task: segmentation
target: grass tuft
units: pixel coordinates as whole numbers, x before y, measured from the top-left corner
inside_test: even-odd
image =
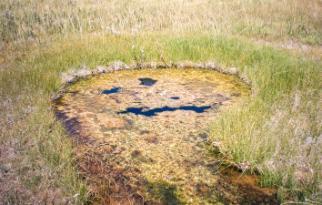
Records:
[[[236,67],[252,81],[252,98],[241,107],[237,107],[224,113],[219,119],[212,124],[212,140],[222,144],[222,151],[235,162],[247,162],[262,172],[262,186],[278,186],[280,197],[284,200],[302,200],[320,202],[322,184],[321,139],[321,48],[322,38],[321,13],[322,3],[317,0],[308,1],[296,0],[259,0],[205,1],[201,0],[183,1],[148,1],[144,0],[126,1],[99,1],[91,2],[82,0],[66,1],[38,1],[34,0],[22,1],[5,0],[0,3],[0,153],[6,153],[0,157],[0,180],[5,179],[0,190],[0,201],[9,204],[35,203],[41,201],[51,204],[54,199],[66,200],[56,203],[66,203],[84,204],[87,200],[87,193],[85,184],[78,175],[74,159],[72,144],[60,124],[56,121],[51,109],[50,97],[59,89],[61,72],[71,69],[86,66],[92,68],[118,60],[128,63],[150,61],[216,61],[224,67]],[[263,42],[274,42],[269,46],[262,46]],[[295,54],[280,48],[294,50]],[[4,176],[1,170],[10,170]]]

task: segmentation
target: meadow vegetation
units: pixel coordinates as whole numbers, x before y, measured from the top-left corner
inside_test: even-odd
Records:
[[[90,200],[85,183],[78,174],[71,142],[60,123],[56,120],[51,108],[50,98],[59,89],[61,72],[83,66],[94,68],[98,65],[106,65],[114,61],[119,60],[129,63],[151,61],[215,61],[223,67],[236,67],[252,81],[252,98],[244,105],[227,111],[211,125],[211,143],[218,148],[231,160],[252,167],[261,173],[261,185],[266,186],[274,186],[278,188],[281,201],[304,201],[312,203],[321,203],[322,182],[321,85],[322,2],[318,0],[305,1],[299,0],[234,0],[230,1],[182,0],[153,1],[141,0],[111,0],[107,1],[89,0],[49,1],[27,0],[23,1],[3,0],[0,4],[0,178],[0,204],[31,204],[45,202],[83,204]]]

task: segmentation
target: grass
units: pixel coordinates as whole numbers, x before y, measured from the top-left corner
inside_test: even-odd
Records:
[[[321,1],[284,0],[254,1],[249,0],[219,1],[215,2],[196,0],[187,2],[183,1],[111,1],[92,3],[84,0],[47,2],[6,0],[0,2],[0,34],[1,38],[0,67],[0,153],[6,153],[0,157],[0,178],[6,179],[0,189],[0,201],[6,204],[18,204],[33,203],[38,200],[49,202],[58,198],[77,204],[83,204],[88,201],[86,187],[78,175],[71,142],[51,111],[50,96],[60,87],[60,72],[85,65],[91,67],[107,64],[115,60],[121,60],[128,63],[135,61],[176,61],[183,60],[202,61],[213,60],[224,66],[235,66],[252,80],[253,94],[251,101],[242,107],[227,111],[212,126],[212,140],[219,143],[223,152],[234,161],[248,163],[259,169],[262,174],[262,184],[266,186],[277,186],[281,198],[286,201],[321,200],[317,194],[321,191],[321,91],[321,61],[304,57],[300,51],[294,54],[268,46],[254,45],[253,39],[261,39],[278,43],[284,41],[295,41],[308,46],[321,46]],[[6,175],[2,175],[5,168],[10,170]],[[321,55],[319,49],[315,55]]]
[[[76,0],[70,1],[58,0],[54,2],[45,1],[41,2],[35,0],[21,1],[5,0],[0,3],[0,7],[3,12],[0,24],[4,28],[0,34],[3,39],[8,41],[19,39],[35,38],[41,41],[47,41],[49,35],[55,34],[66,35],[73,33],[80,34],[93,33],[108,33],[121,34],[126,33],[137,34],[143,31],[167,31],[184,33],[188,31],[211,31],[217,33],[235,34],[255,38],[278,39],[289,39],[293,38],[302,42],[314,44],[321,44],[321,2],[317,0],[306,2],[299,0],[233,0],[228,2],[223,0],[212,1],[200,0],[185,1],[181,0],[154,1],[142,0],[129,1],[123,0],[98,1]]]

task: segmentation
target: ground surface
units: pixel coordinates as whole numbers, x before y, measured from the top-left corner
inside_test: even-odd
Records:
[[[246,201],[256,203],[260,201],[274,203],[273,190],[255,188],[255,181],[240,183],[247,187],[238,191],[231,188],[231,182],[219,178],[228,176],[221,173],[224,168],[210,154],[206,147],[208,139],[207,129],[208,124],[214,120],[222,109],[226,109],[233,104],[239,103],[249,95],[249,88],[234,77],[207,70],[189,69],[185,70],[173,69],[163,69],[160,70],[121,71],[93,78],[73,85],[59,102],[56,108],[59,116],[65,123],[70,132],[78,139],[79,145],[77,149],[80,166],[93,189],[99,192],[97,197],[104,197],[104,191],[109,193],[108,198],[109,202],[133,200],[138,203],[187,204],[212,204],[225,200],[234,203],[241,203]],[[105,175],[106,181],[100,179]],[[240,174],[240,180],[244,177]]]
[[[223,68],[234,67],[242,74],[252,81],[253,94],[248,104],[241,107],[233,106],[216,117],[209,127],[210,131],[209,142],[219,144],[226,158],[238,164],[250,165],[260,171],[260,183],[268,187],[277,187],[280,200],[284,203],[301,203],[322,204],[322,198],[322,109],[321,75],[322,43],[322,0],[230,0],[188,0],[111,0],[107,1],[91,0],[27,0],[1,0],[0,5],[0,204],[89,204],[92,200],[91,193],[80,174],[75,162],[74,144],[51,109],[51,98],[61,85],[60,76],[62,72],[85,67],[94,69],[98,66],[106,66],[116,61],[122,61],[128,64],[139,64],[143,62],[164,62],[168,64],[179,61],[208,62],[215,62]]]

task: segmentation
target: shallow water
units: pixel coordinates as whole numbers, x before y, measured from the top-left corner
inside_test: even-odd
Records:
[[[243,84],[239,79],[212,71],[195,69],[178,69],[120,71],[99,76],[86,80],[81,81],[72,86],[56,106],[57,115],[63,120],[68,130],[75,138],[79,166],[97,200],[109,203],[118,203],[125,204],[132,202],[138,204],[186,204],[247,203],[275,203],[272,190],[256,187],[256,177],[243,175],[234,180],[235,172],[222,172],[227,169],[208,151],[208,140],[207,129],[210,123],[217,118],[220,113],[232,106],[237,106],[250,95],[249,87]],[[251,178],[252,183],[245,183],[237,184],[245,177]]]
[[[106,89],[102,91],[102,94],[107,94],[107,95],[111,94],[118,93],[122,90],[121,89],[120,87],[114,87],[110,89]]]
[[[158,113],[167,112],[173,112],[178,110],[187,111],[193,111],[197,113],[202,113],[211,108],[211,106],[201,106],[189,105],[191,106],[187,106],[171,107],[167,106],[150,109],[149,109],[142,107],[129,107],[124,111],[118,112],[118,114],[128,114],[132,113],[136,115],[140,115],[148,117],[152,117],[158,115]]]
[[[138,79],[142,82],[139,84],[143,85],[148,86],[152,86],[158,81],[151,78],[140,78]]]

